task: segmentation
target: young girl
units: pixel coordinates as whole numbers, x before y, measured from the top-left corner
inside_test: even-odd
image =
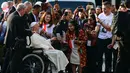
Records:
[[[41,30],[43,36],[49,39],[50,38],[52,38],[53,34],[53,29],[55,26],[52,22],[52,17],[51,13],[47,12],[45,12],[42,16],[40,20],[40,24]]]
[[[79,73],[82,73],[82,69],[85,65],[86,67],[86,44],[85,46],[87,39],[87,37],[85,37],[85,34],[83,30],[79,30],[79,27],[77,23],[75,22],[77,21],[72,20],[69,22],[68,29],[68,30],[66,34],[66,39],[71,49],[69,50],[71,50],[70,55],[70,59],[69,57],[70,61],[71,65],[72,63],[72,69],[73,73],[76,73],[76,67],[79,67]]]

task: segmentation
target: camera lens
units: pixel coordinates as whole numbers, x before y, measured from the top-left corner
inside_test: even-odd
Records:
[[[67,16],[68,14],[68,12],[64,12],[66,13],[63,15]]]

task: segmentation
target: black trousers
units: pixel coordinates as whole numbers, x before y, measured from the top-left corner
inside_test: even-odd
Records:
[[[97,71],[98,73],[102,73],[103,57],[103,54],[105,54],[105,73],[110,73],[111,71],[112,57],[112,49],[108,49],[107,46],[111,43],[111,39],[98,39],[97,42],[97,51],[98,49],[97,54]]]
[[[115,72],[113,73],[130,73],[130,51],[127,51],[125,47],[120,44],[120,49],[118,58]],[[130,48],[126,48],[129,49],[130,49]]]
[[[14,54],[12,54],[13,52],[11,48],[8,48],[6,47],[5,59],[4,60],[3,66],[1,72],[2,73],[7,73],[10,72],[6,70],[8,70],[9,63],[12,58],[11,56]]]
[[[25,43],[24,45],[20,46],[20,47],[15,49],[13,54],[10,66],[10,73],[17,73],[20,69],[20,65],[22,61],[22,58],[26,55],[27,51]]]
[[[96,55],[97,51],[97,50],[96,46],[87,46],[87,66],[88,70],[87,68],[87,73],[96,73],[96,57],[97,53]]]
[[[113,57],[113,73],[115,70],[117,62],[118,50],[119,49],[114,50],[116,49],[112,49]]]

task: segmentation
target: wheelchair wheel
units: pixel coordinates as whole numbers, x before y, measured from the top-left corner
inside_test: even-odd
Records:
[[[23,59],[22,64],[20,70],[20,72],[18,73],[43,73],[44,71],[44,63],[41,57],[35,54],[28,54],[30,55],[26,55]]]

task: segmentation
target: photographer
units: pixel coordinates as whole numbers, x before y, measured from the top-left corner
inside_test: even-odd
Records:
[[[84,8],[82,6],[78,6],[74,12],[74,18],[77,22],[79,25],[80,29],[83,29],[84,25],[84,24],[87,20],[86,17],[87,19],[86,15],[87,15]]]
[[[68,22],[69,22],[70,18],[69,18],[68,12],[64,12],[64,14],[62,15],[61,20],[58,22],[58,24],[54,27],[54,29],[53,29],[53,34],[54,34],[54,36],[56,36],[58,38],[58,42],[57,43],[53,43],[54,48],[57,48],[58,49],[59,48],[60,49],[61,47],[59,46],[60,45],[60,42],[64,42],[62,41],[63,39],[61,37],[63,37],[64,34],[65,34],[66,31],[67,31],[67,28],[68,28]],[[61,41],[59,42],[59,41]],[[64,40],[65,40],[65,39]]]
[[[58,24],[59,25],[55,25],[57,26],[55,27],[53,32],[55,36],[56,36],[58,40],[53,42],[53,44],[52,44],[54,48],[59,49],[57,48],[61,49],[66,48],[64,47],[68,45],[64,45],[67,43],[65,43],[66,37],[65,35],[68,28],[68,24],[70,20],[72,17],[72,11],[70,9],[66,9],[63,14]],[[68,64],[66,69],[69,73],[73,71],[72,70],[70,66],[72,65]],[[67,50],[64,51],[64,52],[67,56],[68,51],[68,47]]]
[[[56,20],[53,20],[54,24],[56,25],[59,21],[62,15],[62,13],[60,9],[60,7],[58,3],[56,3],[53,8],[53,18]]]
[[[66,9],[64,12],[64,13],[61,18],[57,26],[54,28],[56,28],[55,32],[56,31],[55,33],[60,33],[60,35],[62,35],[62,31],[66,32],[68,27],[68,23],[72,17],[72,13],[71,9]]]

